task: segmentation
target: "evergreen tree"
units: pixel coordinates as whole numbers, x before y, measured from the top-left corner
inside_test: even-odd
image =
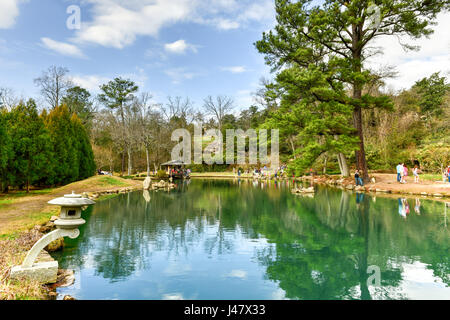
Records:
[[[7,115],[6,111],[0,110],[0,192],[7,191],[8,186],[7,171],[7,167],[9,160],[12,156],[12,146],[10,137],[7,131]]]
[[[75,113],[81,121],[84,126],[89,127],[94,116],[94,112],[93,103],[91,100],[91,95],[86,89],[76,86],[67,90],[66,94],[62,100],[62,104],[64,104],[68,107],[70,114]]]
[[[398,36],[405,35],[416,38],[433,33],[431,27],[438,13],[449,8],[449,0],[432,0],[423,1],[413,0],[352,0],[348,1],[336,0],[326,0],[320,5],[315,5],[313,0],[276,0],[275,5],[278,23],[273,31],[263,34],[262,40],[256,43],[257,50],[266,55],[266,62],[275,69],[295,67],[305,70],[318,67],[325,73],[335,69],[326,79],[330,86],[338,81],[351,89],[351,94],[329,97],[316,97],[318,102],[338,103],[352,106],[352,118],[356,136],[359,138],[359,147],[356,153],[357,168],[363,171],[365,180],[369,180],[364,145],[362,119],[362,109],[366,108],[389,107],[385,97],[377,97],[363,92],[365,85],[371,82],[374,76],[365,66],[366,58],[374,52],[369,48],[379,36],[392,35]],[[414,47],[403,44],[406,49],[414,49]]]
[[[71,121],[73,128],[74,136],[77,141],[77,155],[79,167],[77,180],[80,180],[88,178],[94,175],[96,167],[94,156],[90,141],[86,130],[81,121],[76,114],[72,114]]]
[[[79,176],[79,161],[78,146],[79,142],[75,135],[73,126],[71,120],[71,116],[66,105],[53,108],[46,117],[45,123],[50,133],[50,139],[54,152],[54,157],[53,161],[55,165],[53,173],[45,183],[50,185],[70,183],[76,181]]]
[[[29,192],[29,187],[41,179],[47,170],[51,166],[52,154],[49,133],[37,111],[37,107],[34,100],[30,99],[25,105],[22,101],[19,105],[12,109],[8,118],[8,129],[13,149],[13,157],[9,162],[7,169],[9,173],[9,184],[21,187],[26,187],[27,192]]]
[[[427,119],[434,116],[438,116],[442,115],[443,111],[442,107],[444,102],[444,98],[446,93],[450,91],[450,86],[446,82],[446,77],[440,77],[439,72],[433,74],[428,78],[424,78],[421,80],[416,82],[412,89],[416,89],[420,96],[419,102],[420,110],[421,114],[425,116]]]
[[[294,161],[289,167],[297,175],[302,175],[306,169],[311,167],[317,158],[326,152],[334,154],[347,153],[357,149],[358,138],[353,135],[354,130],[350,124],[349,120],[352,114],[352,106],[339,98],[344,94],[344,87],[340,82],[329,81],[331,69],[325,74],[321,68],[311,66],[307,69],[292,68],[284,70],[278,74],[275,86],[270,86],[275,93],[267,92],[272,95],[280,96],[280,107],[271,113],[264,126],[271,128],[280,128],[281,141],[291,141]]]

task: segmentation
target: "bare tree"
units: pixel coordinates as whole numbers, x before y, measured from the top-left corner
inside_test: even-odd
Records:
[[[168,123],[173,122],[182,126],[183,127],[190,123],[194,120],[194,116],[193,105],[192,101],[187,97],[183,99],[183,98],[179,96],[172,98],[174,97],[169,96],[166,106],[161,106],[161,109]]]
[[[59,106],[61,100],[69,88],[73,87],[73,82],[66,76],[70,71],[66,68],[62,67],[50,66],[48,70],[44,71],[40,77],[35,79],[34,82],[36,86],[40,87],[41,93],[44,98],[51,108]]]
[[[136,118],[137,126],[135,134],[137,134],[137,139],[142,146],[145,150],[146,154],[147,172],[147,176],[150,176],[150,150],[152,146],[156,143],[156,132],[158,125],[162,120],[159,114],[154,110],[157,105],[151,102],[152,96],[148,93],[142,93],[139,99],[135,99],[134,105],[137,116]]]
[[[218,125],[218,129],[221,130],[224,118],[229,112],[233,110],[234,106],[234,102],[232,98],[227,96],[220,95],[214,100],[211,95],[204,99],[204,103],[203,107],[207,115],[210,115],[216,118]]]
[[[0,108],[5,108],[9,110],[19,103],[19,99],[15,96],[12,90],[8,88],[0,88]]]

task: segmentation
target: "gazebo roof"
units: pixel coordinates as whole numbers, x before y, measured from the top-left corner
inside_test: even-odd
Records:
[[[161,164],[161,166],[182,166],[186,164],[183,161],[179,160],[174,160]]]

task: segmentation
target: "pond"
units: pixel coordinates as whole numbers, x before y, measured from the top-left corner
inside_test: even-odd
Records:
[[[192,180],[179,183],[178,187],[170,192],[135,192],[100,202],[82,214],[88,222],[80,228],[81,236],[74,240],[66,239],[65,251],[53,255],[60,263],[60,268],[75,269],[76,280],[73,286],[57,289],[60,296],[68,294],[78,299],[182,299],[221,300],[262,299],[450,299],[450,255],[449,218],[444,203],[421,199],[385,198],[317,186],[315,197],[290,194],[291,182],[257,182],[250,180]]]

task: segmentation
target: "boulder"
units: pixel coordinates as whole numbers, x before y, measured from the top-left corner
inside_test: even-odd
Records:
[[[56,287],[68,287],[72,285],[75,281],[75,277],[74,272],[73,270],[64,269],[60,269],[58,272]]]
[[[11,268],[10,278],[14,280],[31,279],[37,281],[42,284],[55,283],[57,279],[58,266],[58,262],[54,261],[49,262],[45,262],[35,263],[33,267],[27,268],[20,266],[15,266]]]
[[[45,247],[45,250],[49,252],[53,252],[58,251],[63,249],[64,245],[64,238],[59,238],[47,245],[47,247]]]
[[[300,191],[303,193],[315,193],[315,191],[314,187],[310,187],[308,188],[304,188]]]
[[[56,228],[55,224],[51,221],[48,222],[42,226],[40,227],[39,231],[42,233],[47,233],[54,230],[55,228],[56,230]]]

